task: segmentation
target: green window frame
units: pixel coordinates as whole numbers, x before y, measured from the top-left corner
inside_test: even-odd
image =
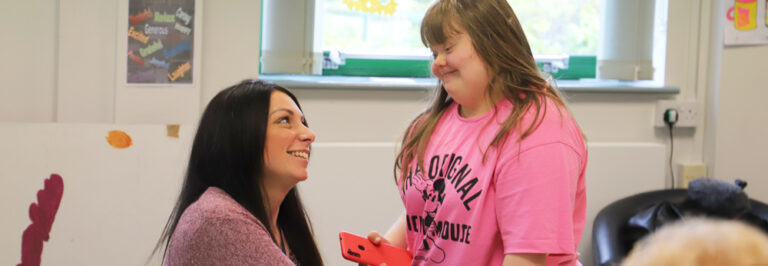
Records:
[[[322,76],[365,76],[388,77],[432,77],[430,70],[430,65],[433,60],[419,59],[382,59],[358,58],[350,57],[345,59],[343,64],[339,64],[336,68],[323,68],[322,72]],[[550,62],[542,60],[537,60],[537,65],[540,71],[548,73],[557,79],[571,79],[596,78],[596,56],[569,56],[564,65],[568,67],[556,67]],[[328,51],[324,51],[323,55],[326,57],[331,53]]]

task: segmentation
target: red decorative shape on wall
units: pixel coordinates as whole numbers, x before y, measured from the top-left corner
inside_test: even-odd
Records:
[[[40,266],[43,246],[43,241],[48,241],[51,228],[53,223],[63,195],[63,180],[59,174],[51,174],[50,178],[44,180],[44,188],[37,192],[37,203],[31,203],[29,210],[29,216],[32,223],[27,227],[22,236],[22,252],[21,263],[17,266],[28,266],[32,265],[36,266]]]

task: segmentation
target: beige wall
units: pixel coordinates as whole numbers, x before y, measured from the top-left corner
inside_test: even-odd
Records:
[[[0,17],[0,31],[3,35],[3,40],[0,46],[0,98],[0,121],[33,122],[55,122],[56,98],[56,84],[57,24],[58,10],[56,0],[32,0],[1,4],[5,14]]]
[[[764,104],[768,96],[768,87],[765,64],[768,60],[768,46],[728,48],[723,50],[720,80],[719,84],[720,88],[715,115],[716,123],[715,139],[714,176],[729,179],[739,178],[749,182],[747,190],[750,195],[764,201],[768,201],[768,151],[768,105]]]

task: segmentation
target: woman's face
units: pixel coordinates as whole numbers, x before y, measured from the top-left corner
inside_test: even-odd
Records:
[[[446,40],[445,44],[437,44],[429,46],[433,53],[434,59],[431,70],[434,75],[442,81],[445,89],[450,96],[458,103],[463,106],[475,107],[483,102],[487,96],[486,91],[488,87],[490,77],[484,62],[476,52],[469,35],[462,27],[458,27],[458,32]]]
[[[306,180],[307,174],[308,159],[310,154],[310,145],[315,139],[315,133],[305,125],[304,115],[293,100],[285,93],[275,90],[271,95],[265,144],[265,181],[271,183],[286,187],[291,187],[300,181]]]

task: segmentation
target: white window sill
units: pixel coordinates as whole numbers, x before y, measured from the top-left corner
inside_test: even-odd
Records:
[[[438,79],[432,78],[379,77],[320,76],[310,75],[285,75],[261,74],[258,78],[269,81],[291,89],[322,89],[377,90],[430,90],[436,87]],[[560,90],[564,92],[593,93],[630,93],[653,94],[679,94],[679,88],[652,81],[628,81],[584,79],[580,80],[558,80],[557,84]]]

